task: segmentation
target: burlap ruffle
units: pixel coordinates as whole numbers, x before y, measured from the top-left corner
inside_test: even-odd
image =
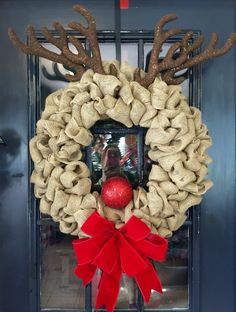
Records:
[[[135,68],[127,64],[115,62],[117,77],[109,75],[110,63],[104,62],[105,75],[95,73],[91,70],[86,71],[79,82],[71,83],[64,89],[59,90],[49,95],[41,118],[37,123],[36,135],[30,142],[30,151],[35,167],[30,181],[35,184],[35,196],[40,199],[40,209],[42,213],[48,214],[56,221],[60,223],[60,230],[64,233],[75,235],[83,235],[79,229],[86,219],[95,209],[102,215],[115,223],[117,228],[123,225],[133,213],[151,227],[152,233],[156,233],[167,238],[185,222],[187,209],[201,202],[202,196],[212,185],[211,180],[204,180],[207,173],[207,167],[211,160],[206,151],[212,142],[206,127],[202,122],[200,112],[197,108],[189,106],[186,99],[181,92],[181,86],[169,86],[158,77],[147,90],[132,79]],[[110,118],[122,123],[127,127],[135,125],[148,128],[144,143],[150,146],[149,156],[154,162],[149,176],[148,191],[140,187],[133,191],[134,195],[133,199],[124,209],[116,210],[105,206],[98,193],[91,193],[91,181],[89,177],[90,173],[85,163],[81,161],[82,155],[80,146],[87,146],[92,142],[93,136],[89,130],[98,120]]]

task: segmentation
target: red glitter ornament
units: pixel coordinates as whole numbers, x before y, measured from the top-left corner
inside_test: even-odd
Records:
[[[108,206],[112,208],[119,209],[123,208],[131,201],[133,194],[132,188],[128,180],[125,178],[118,176],[114,176],[116,177],[109,178],[103,185],[101,192],[101,196],[104,203]]]

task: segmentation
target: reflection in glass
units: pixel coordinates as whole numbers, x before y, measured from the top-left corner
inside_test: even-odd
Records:
[[[118,309],[128,309],[126,308],[138,310],[137,309],[137,287],[136,283],[134,279],[129,277],[125,274],[122,274],[121,280],[120,283],[120,290],[116,304],[115,308]],[[96,303],[96,299],[98,291],[98,288],[101,277],[101,271],[97,270],[96,274],[93,279],[92,286],[92,299],[93,307],[95,307]]]
[[[163,295],[160,295],[156,292],[152,292],[151,297],[149,303],[145,305],[147,309],[175,309],[188,308],[189,304],[188,297],[188,257],[189,235],[189,230],[188,226],[184,226],[174,234],[172,238],[168,239],[169,245],[167,257],[164,263],[155,263],[155,266],[158,273],[162,282],[163,290]]]
[[[138,47],[137,43],[122,43],[121,46],[121,56],[122,62],[127,62],[132,65],[136,67],[138,66]]]
[[[48,94],[66,86],[68,82],[66,80],[64,76],[67,73],[71,73],[61,64],[55,63],[49,60],[42,58],[40,58],[40,62],[41,76],[40,74],[41,81],[41,85],[45,95],[47,96]],[[43,47],[52,51],[58,53],[58,49],[50,43],[42,43]]]
[[[144,162],[143,173],[143,177],[142,186],[146,189],[147,189],[146,185],[149,180],[148,181],[150,170],[151,172],[152,165],[154,162],[148,157],[148,153],[150,149],[150,146],[144,145]]]
[[[81,281],[74,274],[74,269],[76,266],[76,260],[73,248],[72,247],[72,241],[74,237],[62,234],[56,226],[46,225],[41,226],[41,264],[40,268],[41,286],[41,295],[40,299],[41,303],[41,308],[47,309],[48,308],[84,308],[84,287]]]
[[[107,134],[94,134],[94,141],[91,147],[92,178],[93,186],[95,190],[100,190],[103,183],[109,178],[113,176],[123,176],[127,178],[135,189],[138,185],[138,168],[137,145],[137,136],[134,134],[125,134],[109,133]]]
[[[116,59],[116,50],[115,43],[111,43],[107,42],[105,43],[101,43],[99,44],[101,55],[101,59],[104,61],[112,61]]]

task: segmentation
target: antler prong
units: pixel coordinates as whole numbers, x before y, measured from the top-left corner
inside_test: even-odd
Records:
[[[161,72],[167,69],[171,66],[174,66],[178,64],[182,64],[186,59],[186,55],[185,54],[181,54],[176,60],[174,59],[173,58],[173,57],[178,49],[180,49],[181,45],[181,43],[180,42],[176,42],[170,47],[164,59],[159,63],[158,67],[158,71]]]
[[[93,30],[96,30],[96,22],[93,16],[84,6],[77,4],[78,5],[74,5],[73,8],[76,12],[80,13],[86,20],[88,23],[88,25],[87,30],[90,26],[90,28],[93,28]],[[81,26],[80,27],[85,29],[85,27],[80,24],[76,22],[71,22],[77,24],[77,26]]]
[[[215,32],[214,31],[211,35],[211,38],[209,43],[206,49],[206,50],[210,50],[214,49],[218,41],[218,34]]]
[[[167,67],[168,67],[167,63],[171,63],[172,65],[172,57],[174,52],[179,46],[175,49],[175,47],[171,50],[167,57],[167,59],[165,62],[164,60],[160,63],[158,63],[158,59],[161,51],[162,46],[167,39],[177,34],[182,30],[178,29],[171,29],[163,32],[163,28],[168,22],[173,21],[177,18],[176,14],[171,14],[163,17],[162,17],[160,21],[156,24],[154,32],[154,39],[153,46],[150,58],[150,64],[149,62],[148,72],[145,77],[141,79],[139,70],[135,72],[135,80],[139,82],[142,85],[146,87],[151,84],[157,75],[160,71],[161,67],[163,70]]]
[[[10,39],[13,43],[15,47],[20,49],[23,52],[27,54],[30,54],[31,50],[31,48],[29,47],[20,40],[17,36],[15,31],[11,28],[9,28],[8,31],[8,35]],[[29,25],[27,28],[27,33],[29,32],[28,28],[33,26]]]
[[[84,64],[88,66],[90,65],[89,62],[90,57],[88,56],[82,43],[76,38],[72,36],[69,36],[68,39],[69,42],[72,43],[78,52],[78,54],[74,54],[68,47],[69,46],[64,46],[63,49],[64,54],[73,62],[77,64]]]
[[[167,31],[163,32],[163,28],[168,22],[176,20],[177,18],[176,14],[172,14],[162,17],[160,21],[156,24],[154,32],[154,38],[153,47],[150,58],[150,62],[148,71],[149,73],[149,69],[151,70],[156,67],[155,65],[161,51],[161,48],[164,42],[169,38],[177,34],[182,30],[178,29],[171,29]]]
[[[190,58],[184,63],[180,66],[175,69],[179,69],[176,71],[182,70],[182,69],[191,67],[209,59],[212,58],[216,57],[221,56],[228,52],[236,42],[236,33],[233,33],[227,40],[224,45],[220,48],[215,48],[218,41],[218,34],[216,33],[212,33],[210,42],[209,43],[206,49],[202,52]],[[191,49],[187,52],[191,52],[192,49]]]
[[[67,35],[65,30],[62,25],[58,22],[54,22],[53,25],[57,32],[58,32],[59,36],[58,38],[53,36],[50,31],[49,31],[47,27],[42,27],[41,30],[43,34],[48,41],[49,42],[55,45],[57,48],[62,49],[63,46],[67,44]]]
[[[205,36],[201,35],[195,39],[188,47],[188,52],[189,54],[200,48],[204,41],[204,37]]]
[[[76,5],[72,8],[81,14],[86,20],[88,24],[87,28],[83,26],[79,23],[75,22],[71,22],[67,25],[71,28],[78,31],[88,39],[90,46],[92,54],[92,56],[88,58],[83,57],[86,61],[85,65],[86,65],[93,68],[95,72],[102,74],[105,74],[102,64],[100,51],[96,32],[96,23],[94,18],[89,11],[88,11],[81,5]],[[68,53],[68,57],[72,56],[70,55],[72,54]],[[73,45],[76,45],[75,41],[74,41]],[[65,50],[67,50],[66,47]],[[78,62],[80,62],[79,59]]]
[[[209,43],[205,49],[205,50],[195,55],[191,56],[191,53],[200,48],[204,40],[204,36],[202,35],[197,38],[192,44],[187,45],[183,43],[183,48],[184,53],[187,53],[187,57],[185,61],[181,64],[177,65],[177,62],[174,67],[168,69],[162,73],[162,79],[168,84],[179,84],[181,80],[185,80],[180,77],[175,77],[176,73],[184,69],[192,67],[205,61],[212,58],[216,57],[221,56],[228,52],[236,42],[236,33],[232,33],[225,43],[221,48],[216,48],[218,41],[218,33],[213,32]]]

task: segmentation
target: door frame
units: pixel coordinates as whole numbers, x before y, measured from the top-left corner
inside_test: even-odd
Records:
[[[82,311],[91,312],[93,308],[91,301],[92,296],[91,289],[91,285],[85,286],[85,309],[40,309],[40,250],[39,246],[40,240],[40,224],[41,226],[39,207],[39,201],[35,198],[32,185],[30,182],[30,178],[33,168],[33,164],[30,155],[28,155],[28,185],[29,189],[28,198],[29,206],[28,211],[29,249],[29,290],[30,312],[47,312],[51,311],[58,312],[80,312]],[[200,276],[200,216],[201,204],[189,210],[190,218],[191,227],[190,228],[189,261],[190,261],[188,273],[189,287],[189,308],[180,310],[186,312],[199,312],[199,298]],[[36,123],[39,118],[44,105],[41,100],[39,58],[28,54],[27,58],[28,98],[28,141],[35,135],[35,127]],[[134,42],[138,43],[138,67],[144,68],[144,43],[153,43],[153,31],[145,31],[139,30],[137,31],[120,31],[120,43],[129,43]],[[189,102],[194,106],[201,109],[202,97],[202,78],[201,65],[198,65],[193,68],[189,69]],[[116,42],[116,31],[105,30],[97,32],[98,42]],[[69,30],[68,29],[67,34],[76,36],[85,42],[86,49],[89,51],[89,43],[78,32]],[[172,43],[181,40],[188,30],[184,30],[181,34],[173,37],[165,42]],[[138,303],[138,311],[144,311],[144,302],[139,292]],[[36,30],[36,38],[43,43],[47,42],[40,31]],[[190,30],[194,32],[193,39],[197,38],[202,33],[197,30]],[[156,310],[147,309],[151,311],[165,312],[169,310]],[[115,311],[129,311],[131,310],[118,309]],[[56,31],[52,30],[52,35],[57,35]],[[198,54],[200,49],[193,53]],[[170,311],[178,311],[179,309]]]

